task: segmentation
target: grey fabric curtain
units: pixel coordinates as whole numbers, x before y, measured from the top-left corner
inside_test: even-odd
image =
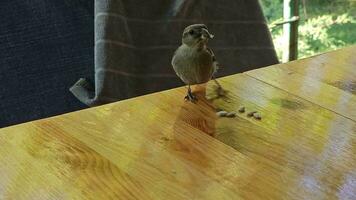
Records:
[[[80,101],[90,106],[98,105],[183,85],[183,84],[175,74],[170,63],[172,55],[181,42],[181,35],[184,28],[188,25],[195,23],[204,23],[215,36],[209,45],[213,50],[219,62],[223,67],[216,76],[224,76],[273,64],[278,62],[267,25],[262,13],[258,0],[173,0],[169,1],[163,0],[150,1],[144,0],[95,0],[95,79],[94,84],[85,79],[81,78],[70,90]]]

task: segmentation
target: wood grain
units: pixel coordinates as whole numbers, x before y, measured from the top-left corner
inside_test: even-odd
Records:
[[[284,187],[281,173],[293,178],[297,173],[288,168],[283,169],[258,162],[217,141],[207,134],[214,130],[213,125],[214,121],[219,120],[215,116],[215,111],[203,101],[198,101],[206,107],[198,112],[197,105],[182,100],[177,101],[177,95],[183,95],[185,90],[177,90],[168,93],[161,93],[159,97],[155,96],[142,97],[136,100],[116,104],[109,108],[97,109],[78,118],[71,115],[67,115],[55,121],[56,126],[61,127],[62,131],[72,135],[85,143],[90,147],[114,162],[117,166],[146,185],[148,189],[156,194],[156,199],[237,199],[241,198],[246,199],[250,198],[261,199],[265,197],[274,198],[288,196],[285,190],[280,190]],[[83,125],[78,119],[85,119],[86,124],[94,123],[82,134],[80,130]],[[120,119],[113,127],[109,120],[102,120],[98,123],[98,119],[108,119],[117,118],[118,113],[122,113]],[[197,113],[190,116],[184,114],[191,109],[196,109]],[[269,192],[259,189],[263,187],[268,188]],[[78,130],[72,128],[79,123]],[[272,178],[268,179],[261,178],[267,175]],[[157,103],[161,106],[157,113]],[[164,94],[176,94],[168,97]],[[91,120],[85,116],[92,116]],[[196,129],[192,124],[197,125]],[[140,109],[144,105],[145,109]],[[298,194],[293,194],[298,198]]]
[[[41,126],[37,126],[32,123],[25,124],[8,128],[0,129],[0,172],[1,176],[0,187],[0,199],[71,199],[151,199],[149,193],[142,188],[142,183],[134,181],[130,176],[120,170],[107,159],[86,146],[81,142],[65,134],[54,126],[49,123],[41,122]]]
[[[313,79],[321,81],[325,83],[333,86],[350,93],[356,94],[356,69],[355,71],[356,63],[355,55],[356,53],[356,45],[349,47],[315,56],[312,58],[304,59],[286,63],[280,67],[284,67],[294,72],[296,72],[304,76],[312,77]]]
[[[341,57],[339,52],[325,54],[308,59],[292,62],[287,64],[272,66],[267,68],[263,68],[246,72],[246,74],[257,79],[305,99],[353,120],[356,120],[356,97],[355,93],[356,85],[356,72],[355,68],[356,60],[353,56],[356,50],[356,46],[355,46],[344,49]]]
[[[352,68],[356,60],[337,50],[331,53],[299,61],[301,66],[294,66],[290,63],[218,79],[228,94],[223,97],[216,97],[213,83],[209,83],[205,95],[205,85],[197,86],[194,90],[199,99],[196,104],[184,101],[186,88],[178,88],[63,115],[6,128],[0,129],[0,199],[184,199],[356,199],[356,148],[355,95],[350,88],[333,86],[333,82],[349,82],[354,80]],[[245,106],[247,111],[258,111],[262,116],[261,120],[247,117],[245,113],[238,113],[235,118],[225,118],[217,117],[216,110],[236,111],[241,105]],[[343,63],[342,67],[335,69],[335,63]],[[354,48],[345,48],[343,52]],[[317,64],[325,61],[326,65]],[[308,66],[309,71],[302,67]]]
[[[172,120],[164,121],[174,114],[168,110],[158,115],[157,108],[149,105],[157,99],[153,97],[145,98],[109,105],[52,118],[42,120],[0,130],[1,152],[2,163],[7,163],[0,173],[7,175],[7,181],[1,181],[3,199],[151,199],[228,199],[251,198],[262,199],[266,196],[273,198],[287,195],[279,184],[281,180],[279,169],[274,169],[249,158],[237,152],[185,123],[179,124]],[[266,194],[262,190],[259,194],[248,188],[252,187],[258,188],[269,184],[270,193]],[[275,178],[271,180],[258,178],[258,174],[269,174]],[[296,173],[287,169],[283,172],[292,176]],[[195,104],[183,104],[193,108]],[[178,93],[183,94],[181,89]],[[155,124],[160,121],[160,125]],[[19,168],[15,167],[18,163]]]
[[[345,176],[355,181],[356,157],[356,122],[339,115],[318,105],[259,81],[243,74],[223,78],[219,80],[226,90],[231,91],[226,99],[214,99],[214,105],[228,111],[237,111],[241,105],[245,106],[247,111],[258,111],[262,116],[262,121],[247,117],[245,112],[234,119],[222,119],[217,126],[216,138],[240,152],[264,163],[271,163],[280,165],[280,167],[292,169],[299,173],[302,187],[297,189],[304,194],[303,199],[324,199],[326,195],[331,199],[337,199],[339,194],[346,188],[339,188],[345,181]],[[303,181],[312,181],[313,185],[303,185]],[[349,194],[354,198],[356,197],[356,189]]]

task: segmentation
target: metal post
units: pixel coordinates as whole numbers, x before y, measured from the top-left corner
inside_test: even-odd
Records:
[[[283,24],[284,49],[283,50],[282,62],[286,62],[297,59],[298,53],[298,20],[296,20],[289,23],[287,23]],[[283,13],[284,21],[286,21],[299,16],[299,13],[298,0],[284,0],[284,5]]]

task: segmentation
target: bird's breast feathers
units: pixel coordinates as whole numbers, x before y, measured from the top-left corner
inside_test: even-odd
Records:
[[[172,65],[177,75],[187,84],[194,84],[203,83],[209,81],[216,70],[212,55],[209,50],[205,49],[199,50],[182,45],[177,50],[174,55],[172,59]]]

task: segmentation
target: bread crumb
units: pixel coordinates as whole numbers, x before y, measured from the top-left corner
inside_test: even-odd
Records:
[[[253,117],[258,120],[261,120],[262,118],[260,114],[256,112],[257,113],[253,113]]]
[[[220,117],[223,117],[227,115],[228,113],[229,112],[223,110],[216,113],[216,115]]]
[[[245,107],[244,106],[240,106],[238,110],[238,112],[243,113],[245,112]]]
[[[255,114],[253,113],[257,113],[257,111],[254,111],[247,113],[247,117],[251,117]]]
[[[226,117],[228,117],[232,118],[236,116],[236,113],[234,112],[230,112],[226,114]]]

